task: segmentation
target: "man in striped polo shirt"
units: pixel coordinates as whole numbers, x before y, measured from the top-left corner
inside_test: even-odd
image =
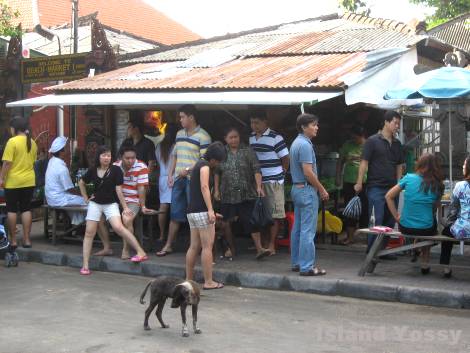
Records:
[[[132,214],[123,214],[122,217],[124,226],[134,235],[133,223],[135,218],[141,210],[144,214],[149,211],[145,206],[146,188],[148,185],[148,170],[147,166],[144,162],[137,160],[135,147],[129,144],[122,145],[120,150],[121,156],[121,160],[114,163],[122,169],[124,177],[124,182],[122,186],[122,192],[128,207],[132,212]],[[126,259],[130,258],[128,243],[123,239],[122,259]]]
[[[164,256],[172,253],[172,246],[180,227],[180,223],[183,223],[187,221],[186,215],[189,202],[189,179],[192,169],[196,163],[205,153],[208,147],[211,142],[211,138],[207,132],[198,125],[196,108],[192,105],[185,105],[179,108],[178,112],[182,128],[177,134],[175,144],[173,151],[173,159],[168,171],[168,183],[172,190],[170,213],[170,222],[168,236],[167,240],[161,251],[157,252],[156,256]]]
[[[269,243],[268,248],[271,252],[271,254],[275,254],[275,241],[279,231],[280,220],[285,219],[284,198],[284,177],[289,165],[289,153],[285,142],[282,136],[269,128],[268,123],[267,116],[264,111],[256,111],[251,114],[251,127],[253,132],[249,140],[251,148],[255,151],[260,164],[264,191],[267,205],[271,210],[274,223],[270,228],[269,233]]]

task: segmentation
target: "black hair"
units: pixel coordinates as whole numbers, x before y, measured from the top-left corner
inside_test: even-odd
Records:
[[[187,115],[187,116],[191,116],[192,115],[196,123],[198,123],[197,116],[197,111],[196,107],[192,104],[186,104],[178,108],[178,113],[183,113]]]
[[[303,113],[298,116],[296,122],[296,127],[299,133],[302,133],[303,131],[302,127],[306,127],[308,125],[313,122],[318,122],[319,118],[313,114]]]
[[[27,119],[21,116],[15,116],[11,119],[10,124],[10,126],[14,129],[15,135],[16,135],[21,132],[25,133],[27,138],[26,145],[27,143],[27,152],[29,153],[31,150],[32,145],[31,138],[28,121]]]
[[[122,145],[119,152],[120,152],[120,156],[122,156],[127,152],[132,152],[137,153],[135,147],[131,144],[126,143]]]
[[[59,158],[62,151],[63,153],[65,150],[65,145],[63,148],[56,152],[52,153],[52,156]]]
[[[144,111],[140,110],[133,110],[129,111],[129,118],[128,122],[135,128],[138,128],[141,134],[143,134],[145,130],[145,125],[144,121],[145,115]]]
[[[206,161],[209,161],[213,159],[217,161],[222,162],[226,159],[226,150],[224,146],[220,141],[216,141],[209,145],[203,157]]]
[[[357,136],[364,137],[365,135],[365,130],[363,126],[359,125],[353,125],[351,128],[351,132],[353,136]]]
[[[101,167],[100,166],[100,158],[101,154],[108,152],[111,152],[111,150],[108,146],[104,145],[100,145],[96,150],[95,157],[95,168]]]
[[[394,118],[401,119],[401,115],[397,112],[392,110],[388,110],[384,113],[383,120],[383,124],[385,124],[385,122],[391,122]]]
[[[168,123],[165,130],[165,135],[163,139],[160,144],[160,156],[162,160],[165,164],[168,162],[170,154],[171,148],[174,144],[176,139],[176,136],[178,131],[178,127],[176,124],[172,123]]]
[[[234,131],[237,132],[241,137],[241,133],[239,129],[240,128],[238,128],[234,126],[231,126],[227,127],[224,131],[224,135],[223,133],[224,139],[230,132]]]
[[[261,109],[255,109],[250,112],[250,118],[253,119],[258,119],[264,121],[268,120],[268,118],[265,110]]]

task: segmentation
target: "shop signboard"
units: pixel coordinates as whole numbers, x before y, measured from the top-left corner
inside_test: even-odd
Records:
[[[28,83],[41,82],[58,81],[62,80],[67,81],[83,78],[87,76],[85,60],[89,53],[77,53],[79,54],[62,55],[43,57],[38,57],[21,60],[21,82],[24,84]]]

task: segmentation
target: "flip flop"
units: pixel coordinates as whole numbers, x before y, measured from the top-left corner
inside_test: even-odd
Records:
[[[31,243],[27,244],[22,242],[22,247],[25,248],[32,248],[32,244]]]
[[[167,255],[171,254],[174,252],[171,250],[162,250],[158,252],[157,251],[156,256],[163,257]]]
[[[214,287],[203,287],[203,290],[209,290],[220,289],[224,288],[224,284],[219,282],[215,282],[218,284]]]
[[[89,269],[81,268],[80,273],[82,275],[91,275],[91,271]]]
[[[131,263],[132,262],[137,263],[143,262],[147,260],[148,260],[148,256],[146,255],[142,256],[136,255],[130,258]]]
[[[260,253],[257,254],[255,258],[257,259],[255,260],[259,260],[267,256],[271,256],[271,251],[267,249],[263,249]]]

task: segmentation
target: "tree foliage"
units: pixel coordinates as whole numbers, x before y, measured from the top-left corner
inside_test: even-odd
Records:
[[[19,11],[15,11],[9,6],[5,0],[0,0],[0,35],[7,36],[19,35],[21,34],[18,28],[17,28],[12,24],[12,20],[13,20],[19,17]]]
[[[338,0],[340,7],[350,12],[351,12],[368,16],[370,14],[370,10],[367,6],[366,2],[361,0]]]
[[[427,27],[433,27],[449,20],[455,17],[470,11],[470,0],[410,0],[411,3],[418,4],[422,4],[426,6],[435,8],[436,10],[434,14],[427,19],[429,26]]]

